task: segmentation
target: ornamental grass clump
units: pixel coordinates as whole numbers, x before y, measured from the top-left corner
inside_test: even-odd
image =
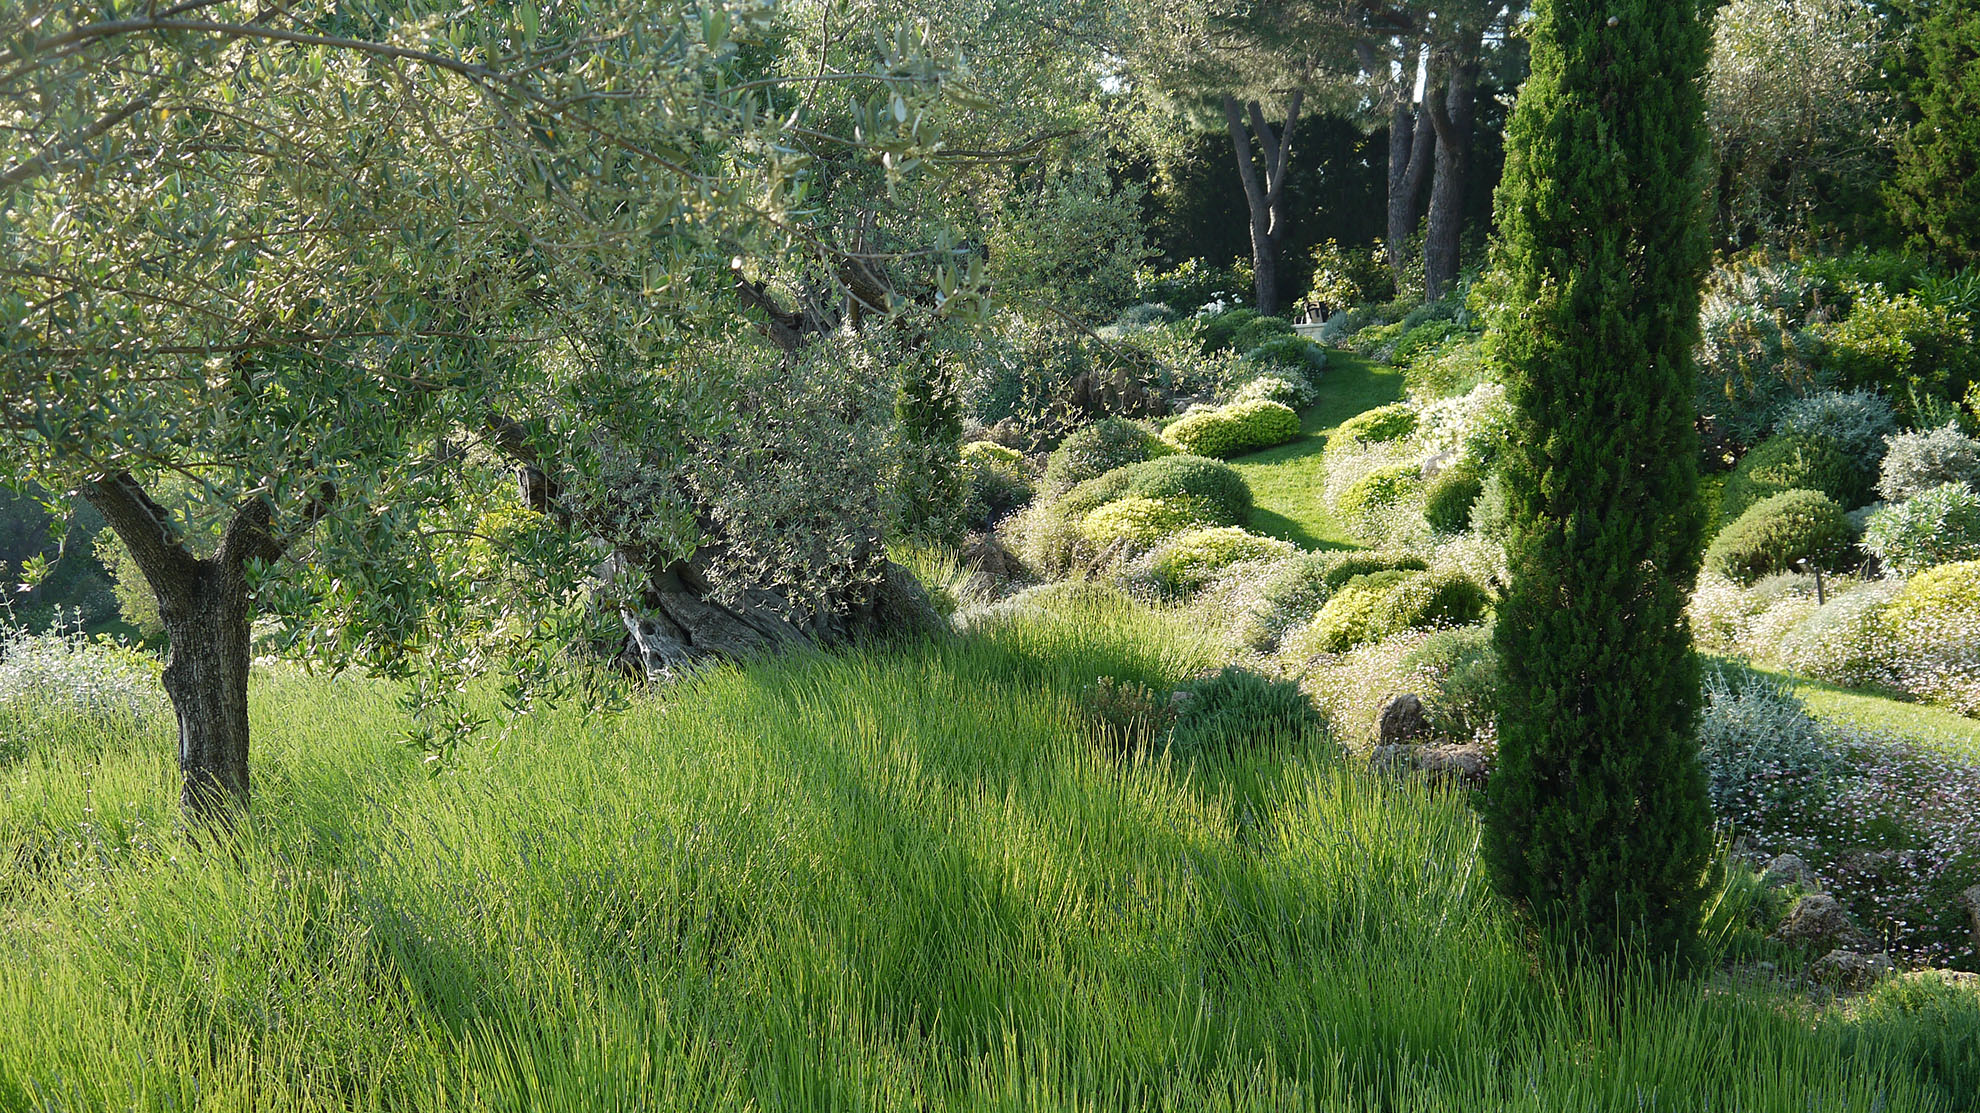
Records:
[[[1270,745],[1286,745],[1323,739],[1327,733],[1324,721],[1308,696],[1293,681],[1265,676],[1239,666],[1227,666],[1184,686],[1168,741],[1178,753],[1228,752]]]

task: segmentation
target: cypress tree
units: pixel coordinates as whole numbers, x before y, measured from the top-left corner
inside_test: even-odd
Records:
[[[1980,0],[1949,0],[1935,7],[1918,31],[1917,48],[1921,69],[1911,87],[1920,119],[1899,147],[1897,171],[1889,193],[1893,209],[1929,246],[1957,266],[1980,261]]]
[[[1705,138],[1699,82],[1708,51],[1710,0],[1539,0],[1531,30],[1533,68],[1508,127],[1508,165],[1497,197],[1500,297],[1492,328],[1518,418],[1504,480],[1512,519],[1509,584],[1494,635],[1504,674],[1498,765],[1488,793],[1485,851],[1499,885],[1555,942],[1594,958],[1631,946],[1664,956],[1684,950],[1697,934],[1709,844],[1709,811],[1693,731],[1700,681],[1683,607],[1700,560],[1691,356],[1708,253],[1698,173]]]

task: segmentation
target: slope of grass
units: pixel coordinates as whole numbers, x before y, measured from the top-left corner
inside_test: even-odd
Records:
[[[111,733],[71,720],[0,774],[0,1109],[1416,1110],[1971,1110],[1980,1072],[1964,1049],[1980,1026],[1980,1001],[1947,988],[1842,1014],[1732,983],[1547,972],[1479,872],[1476,821],[1461,797],[1378,779],[1337,760],[1321,739],[1269,752],[1189,760],[1131,751],[1087,726],[1079,701],[1101,675],[1163,688],[1212,659],[1186,618],[1085,590],[971,640],[716,670],[615,713],[550,712],[434,771],[387,740],[400,728],[389,690],[363,681],[272,676],[256,684],[257,810],[233,847],[197,849],[177,831],[168,730]]]
[[[1912,702],[1876,691],[1846,688],[1796,675],[1777,668],[1755,664],[1757,670],[1769,673],[1791,684],[1796,695],[1813,715],[1827,720],[1852,723],[1866,729],[1901,737],[1980,761],[1980,722],[1944,708]]]
[[[1323,454],[1327,435],[1341,423],[1371,408],[1399,400],[1403,395],[1403,377],[1398,370],[1346,351],[1330,351],[1328,367],[1319,380],[1320,399],[1302,415],[1301,437],[1287,444],[1232,460],[1253,490],[1255,508],[1248,528],[1259,533],[1289,540],[1308,548],[1358,548],[1320,499],[1324,476]]]

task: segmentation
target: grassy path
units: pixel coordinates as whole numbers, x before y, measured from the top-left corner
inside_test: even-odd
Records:
[[[1795,694],[1817,718],[1848,723],[1867,729],[1896,735],[1970,759],[1980,759],[1980,722],[1947,709],[1893,698],[1874,691],[1844,688],[1765,665],[1754,667],[1792,685]]]
[[[1253,490],[1255,507],[1248,526],[1255,532],[1288,540],[1310,549],[1331,549],[1359,547],[1327,510],[1319,495],[1324,479],[1323,452],[1329,433],[1345,421],[1369,409],[1403,398],[1403,377],[1398,370],[1351,353],[1330,350],[1328,367],[1319,380],[1320,398],[1302,416],[1301,437],[1287,444],[1231,460]]]

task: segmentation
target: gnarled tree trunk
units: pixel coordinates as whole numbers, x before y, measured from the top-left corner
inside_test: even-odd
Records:
[[[1241,106],[1234,96],[1225,95],[1223,106],[1250,218],[1250,236],[1253,250],[1254,288],[1257,310],[1264,315],[1280,315],[1286,306],[1280,271],[1280,256],[1290,232],[1290,216],[1285,194],[1293,129],[1296,125],[1304,94],[1296,90],[1290,97],[1282,129],[1275,135],[1257,100]],[[1258,143],[1254,154],[1253,132]]]

